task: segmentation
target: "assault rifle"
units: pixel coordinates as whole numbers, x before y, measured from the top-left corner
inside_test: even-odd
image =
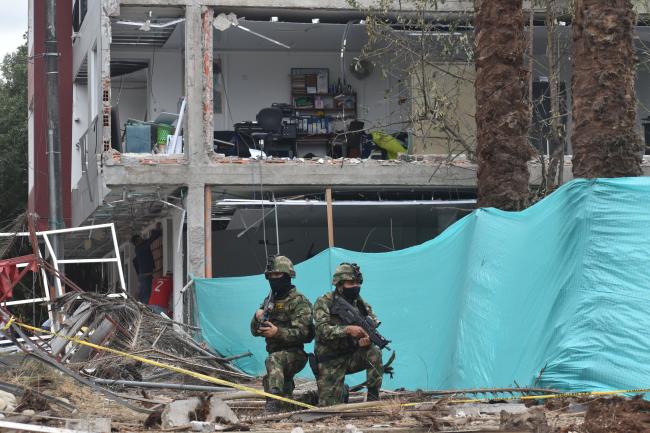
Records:
[[[330,308],[330,313],[339,316],[345,325],[352,325],[361,326],[368,335],[372,343],[373,343],[381,349],[387,348],[389,351],[388,345],[390,341],[383,337],[377,330],[377,325],[367,316],[362,315],[358,308],[349,303],[342,296],[334,296],[334,298]]]
[[[268,295],[265,299],[263,303],[262,308],[263,312],[262,319],[258,321],[257,329],[264,328],[264,323],[269,321],[272,310],[273,310],[275,301],[273,292],[271,290]]]

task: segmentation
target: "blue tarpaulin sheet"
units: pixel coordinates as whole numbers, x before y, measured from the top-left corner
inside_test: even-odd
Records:
[[[407,249],[384,253],[364,253],[332,248],[296,266],[295,285],[312,301],[330,289],[332,271],[341,262],[358,262],[365,278],[361,294],[373,307],[382,323],[380,329],[397,353],[394,379],[386,378],[383,388],[444,389],[538,385],[571,391],[625,389],[650,386],[650,178],[575,180],[523,212],[505,212],[493,209],[477,209],[428,242]],[[250,336],[249,321],[269,289],[262,275],[244,277],[195,280],[199,321],[204,339],[222,354],[233,355],[249,351],[254,355],[236,362],[247,373],[263,374],[265,354],[263,339]],[[308,366],[301,374],[311,376]]]

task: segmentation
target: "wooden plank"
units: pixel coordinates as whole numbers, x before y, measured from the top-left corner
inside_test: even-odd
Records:
[[[334,241],[333,220],[332,197],[332,193],[331,188],[326,189],[327,214],[327,218],[328,240],[328,244],[329,248],[334,247]]]

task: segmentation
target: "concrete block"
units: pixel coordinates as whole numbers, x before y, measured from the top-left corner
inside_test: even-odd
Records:
[[[204,421],[191,421],[190,423],[190,427],[191,431],[198,432],[211,432],[215,431],[215,427],[212,423]]]
[[[208,421],[213,422],[231,424],[235,424],[239,423],[239,419],[226,403],[216,397],[212,396],[210,399],[210,410],[208,416]]]
[[[162,427],[166,429],[186,425],[190,423],[189,414],[194,411],[200,403],[200,400],[197,396],[192,398],[183,400],[176,400],[166,406],[161,416],[162,422]]]
[[[194,417],[201,416],[199,408],[203,403],[201,399],[197,397],[181,400],[177,400],[167,405],[163,411],[161,418],[163,428],[171,428],[191,424],[190,413]],[[221,400],[215,397],[209,397],[209,409],[205,419],[198,419],[194,421],[204,421],[211,424],[215,423],[224,424],[237,424],[239,421],[234,412]],[[214,425],[211,430],[214,431]]]
[[[16,398],[13,394],[4,391],[0,391],[0,410],[7,412],[13,412],[16,406]]]
[[[100,433],[111,433],[111,418],[90,418],[88,419],[72,419],[66,420],[65,427],[67,429],[85,432]]]

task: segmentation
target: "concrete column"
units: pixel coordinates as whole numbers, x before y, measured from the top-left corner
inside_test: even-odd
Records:
[[[202,34],[203,38],[202,43],[202,101],[203,109],[204,149],[207,155],[211,155],[213,151],[214,114],[213,103],[213,31],[214,9],[209,7],[203,7],[202,12]]]
[[[100,23],[101,23],[100,36],[97,49],[98,55],[101,66],[101,89],[95,89],[95,91],[101,90],[98,96],[101,100],[101,109],[98,123],[102,129],[102,134],[103,152],[109,151],[113,144],[111,142],[111,102],[110,49],[112,35],[110,17],[112,14],[119,13],[119,3],[114,0],[104,0],[101,10]],[[88,70],[88,79],[95,72]]]
[[[186,201],[187,219],[187,243],[188,273],[195,277],[205,277],[205,240],[204,217],[205,195],[205,184],[201,183],[191,183],[188,189],[188,193]]]
[[[187,99],[186,124],[184,131],[185,152],[191,165],[198,166],[204,165],[208,162],[204,146],[203,109],[203,40],[202,29],[203,23],[200,5],[187,5],[186,10],[185,33],[185,94]]]
[[[184,255],[182,245],[182,236],[181,236],[184,213],[179,210],[175,210],[172,219],[172,239],[173,251],[172,249],[173,265],[172,269],[173,275],[173,319],[178,322],[182,323],[184,307],[183,302],[183,294],[179,292],[184,287],[185,281],[183,273],[183,263]]]

